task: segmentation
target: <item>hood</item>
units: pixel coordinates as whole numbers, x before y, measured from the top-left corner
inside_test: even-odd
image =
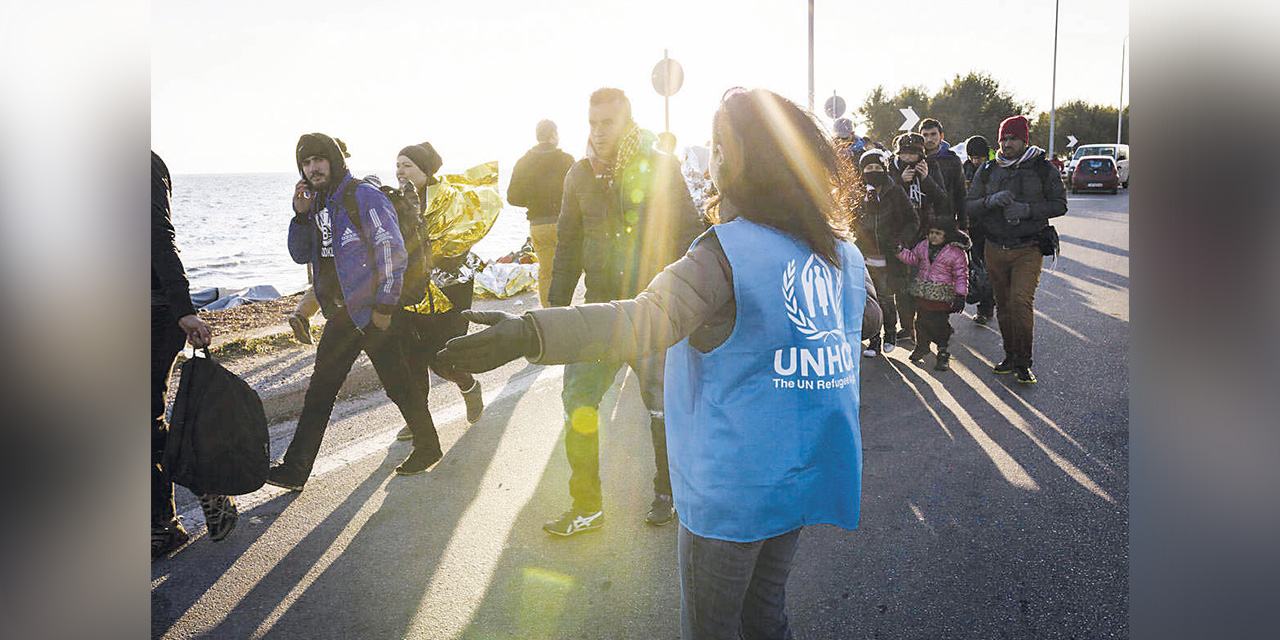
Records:
[[[931,155],[930,157],[954,157],[958,159],[958,155],[951,150],[949,143],[945,141],[941,141],[937,152]]]
[[[958,229],[952,233],[948,239],[948,245],[956,247],[963,251],[967,251],[972,248],[972,243],[971,239],[967,233]]]

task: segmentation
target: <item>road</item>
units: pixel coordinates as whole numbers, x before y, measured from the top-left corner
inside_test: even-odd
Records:
[[[862,363],[862,425],[865,454],[862,523],[857,532],[822,526],[805,529],[789,586],[789,612],[797,638],[1103,638],[1128,636],[1128,332],[1128,191],[1117,195],[1071,195],[1069,215],[1054,221],[1062,237],[1062,257],[1046,261],[1036,304],[1036,367],[1039,384],[1028,388],[989,371],[1002,354],[997,329],[972,323],[973,307],[953,318],[953,371],[937,372],[907,363],[907,349]],[[538,526],[569,505],[562,432],[561,367],[535,367],[521,360],[482,376],[488,408],[478,424],[467,426],[456,387],[433,387],[431,399],[447,458],[430,475],[395,477],[392,470],[410,450],[393,436],[404,422],[382,393],[339,404],[316,469],[304,492],[292,495],[271,487],[242,498],[240,527],[221,544],[200,535],[177,555],[152,565],[152,636],[167,638],[678,638],[679,605],[674,527],[650,528],[641,521],[651,498],[652,456],[645,414],[633,376],[616,385],[601,404],[601,459],[607,526],[569,540],[547,536]],[[277,456],[294,426],[274,425]]]

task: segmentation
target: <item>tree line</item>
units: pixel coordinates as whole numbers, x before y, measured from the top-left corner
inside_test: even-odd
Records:
[[[1034,103],[1020,100],[988,74],[970,71],[967,75],[957,75],[932,95],[923,86],[903,87],[890,96],[882,85],[870,91],[857,111],[866,130],[865,136],[889,146],[904,119],[898,109],[910,107],[922,118],[931,117],[943,122],[947,139],[954,145],[973,135],[983,135],[994,147],[1000,121],[1012,115],[1023,114],[1031,118],[1036,111]],[[1099,105],[1075,99],[1056,108],[1054,152],[1066,153],[1069,135],[1075,135],[1078,145],[1113,142],[1116,138],[1117,110],[1115,106]],[[1031,142],[1048,150],[1049,112],[1045,110],[1032,119]],[[1127,144],[1129,135],[1129,108],[1125,107],[1122,142]]]

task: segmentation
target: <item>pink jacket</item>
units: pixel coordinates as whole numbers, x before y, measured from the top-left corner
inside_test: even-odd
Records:
[[[961,243],[952,242],[942,248],[933,262],[929,261],[929,247],[927,239],[921,241],[913,250],[902,249],[898,255],[898,259],[907,264],[919,267],[916,279],[951,285],[957,295],[968,295],[968,263],[965,248]]]

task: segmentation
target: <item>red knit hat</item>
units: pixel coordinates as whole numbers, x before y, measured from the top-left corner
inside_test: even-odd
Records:
[[[1021,138],[1025,143],[1030,144],[1029,137],[1029,121],[1025,116],[1017,115],[1008,118],[1002,121],[999,128],[998,140],[1008,136],[1015,136]]]

